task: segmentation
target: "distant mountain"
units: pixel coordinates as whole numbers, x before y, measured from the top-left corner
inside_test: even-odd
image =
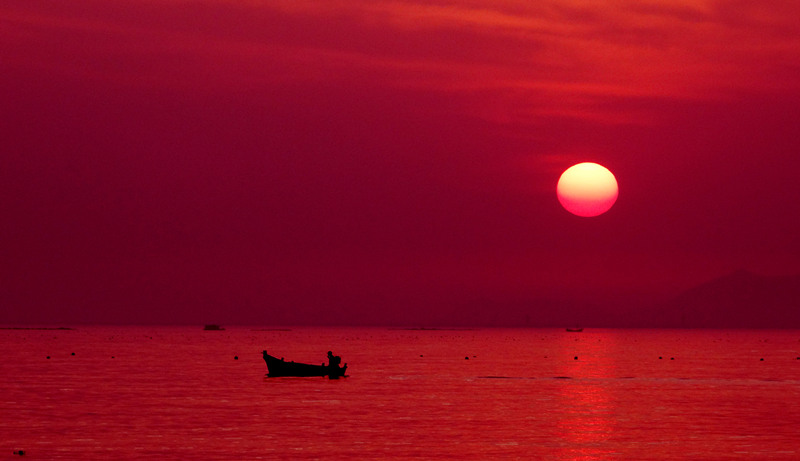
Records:
[[[800,276],[760,276],[746,271],[740,270],[688,290],[662,305],[654,317],[654,326],[665,327],[706,328],[800,328]]]

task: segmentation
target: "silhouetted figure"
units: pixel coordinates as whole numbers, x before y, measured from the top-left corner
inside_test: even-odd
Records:
[[[328,366],[331,368],[338,368],[341,362],[341,357],[339,356],[334,356],[332,352],[333,351],[328,351],[327,354],[328,362],[329,362]]]
[[[340,367],[341,361],[341,356],[334,356],[332,352],[328,351],[327,355],[328,361],[329,378],[335,379],[341,376],[345,376],[345,374],[347,367],[346,362],[343,367]]]

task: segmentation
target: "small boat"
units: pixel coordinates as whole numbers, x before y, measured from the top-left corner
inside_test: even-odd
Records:
[[[205,331],[222,331],[226,329],[220,326],[221,325],[213,324],[207,324],[203,327]]]
[[[582,332],[583,330],[583,328],[566,328],[566,331],[569,332]]]
[[[333,363],[317,365],[294,362],[294,361],[287,362],[283,358],[279,358],[269,355],[265,349],[262,355],[266,363],[268,371],[268,377],[304,377],[327,376],[332,379],[342,377],[346,377],[347,363],[342,366],[338,366],[338,357],[335,357],[336,361],[330,360]],[[329,357],[333,356],[329,352]]]

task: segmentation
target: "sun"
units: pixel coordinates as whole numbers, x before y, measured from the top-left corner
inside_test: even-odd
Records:
[[[603,214],[613,206],[618,197],[618,185],[615,177],[607,168],[595,163],[585,162],[574,165],[563,172],[557,184],[557,197],[562,206],[571,213],[583,217],[593,217]]]

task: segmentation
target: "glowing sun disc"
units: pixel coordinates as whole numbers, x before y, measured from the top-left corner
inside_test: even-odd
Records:
[[[607,168],[595,163],[585,162],[574,165],[563,172],[557,184],[557,197],[562,206],[569,212],[582,217],[593,217],[604,213],[610,209],[616,201],[618,196],[618,184],[613,174]]]

